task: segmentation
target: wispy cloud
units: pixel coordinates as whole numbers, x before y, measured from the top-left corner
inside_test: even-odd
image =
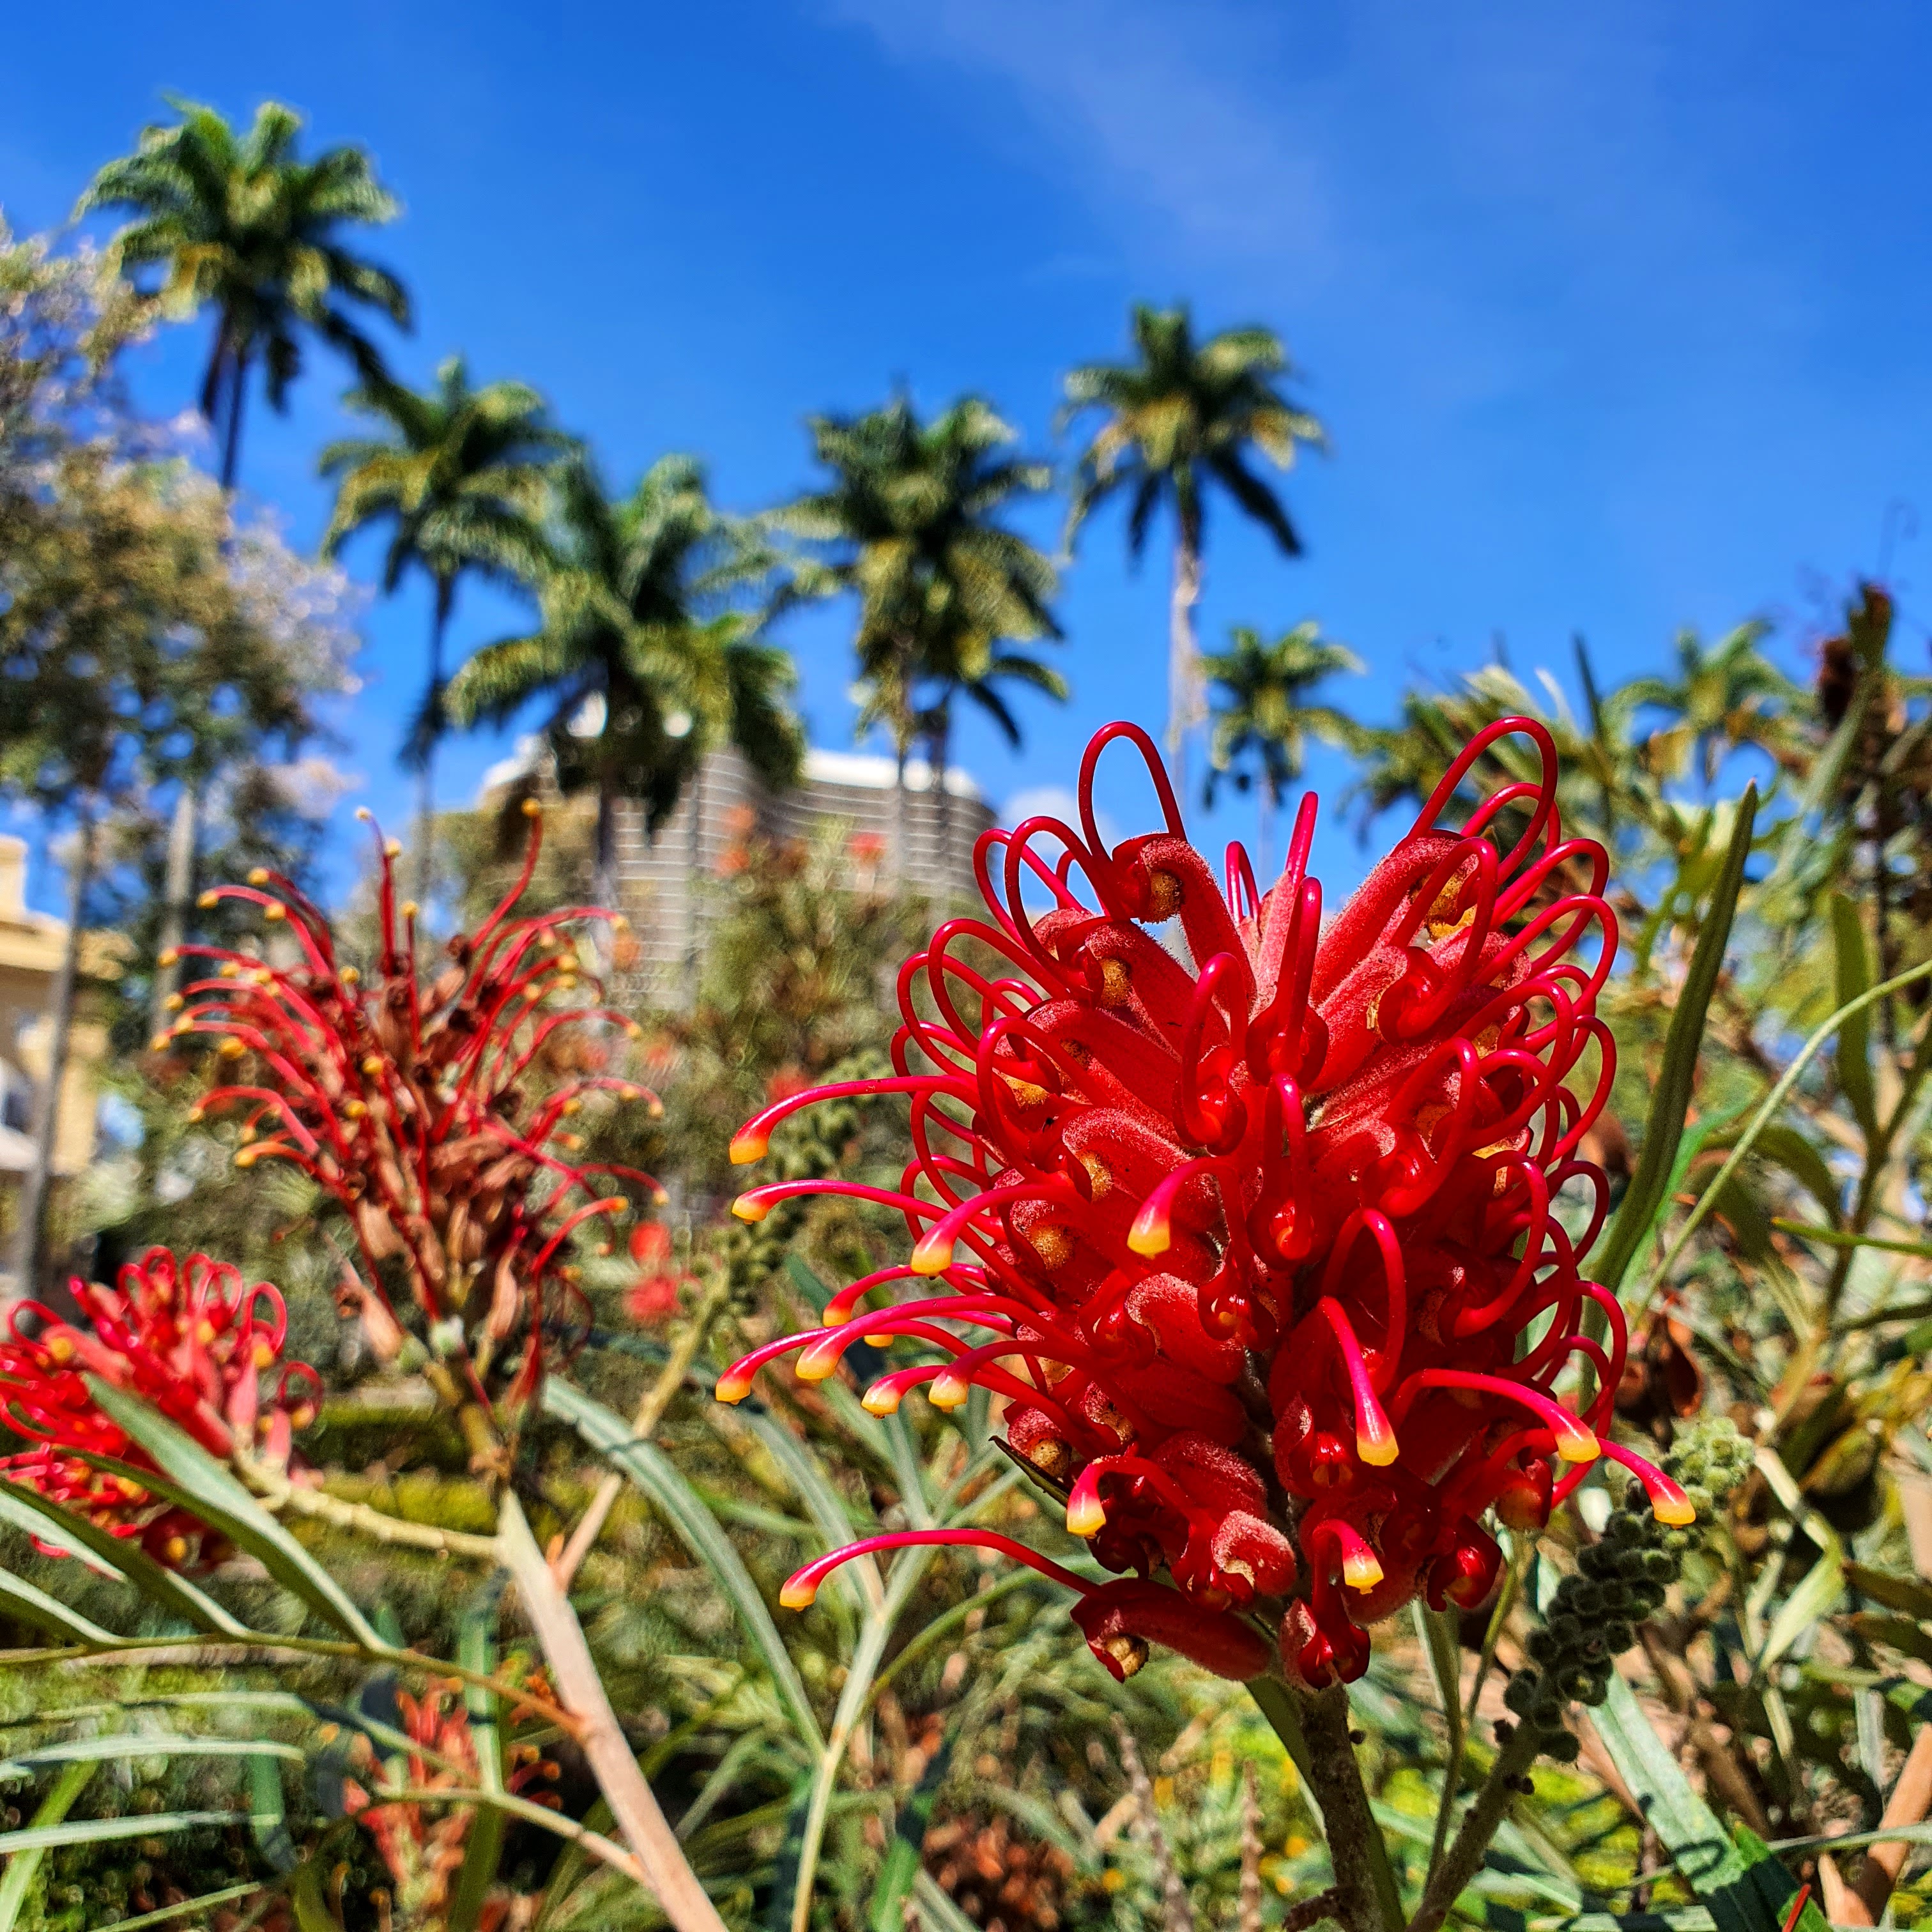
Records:
[[[1288,135],[1299,118],[1294,99],[1252,98],[1229,86],[1228,76],[1255,63],[1256,38],[1274,40],[1264,13],[1233,14],[1202,0],[1184,8],[1156,9],[1114,0],[945,0],[910,7],[902,0],[826,0],[828,17],[868,29],[895,58],[957,64],[1007,86],[1016,93],[1035,137],[1051,144],[1056,166],[1085,166],[1088,186],[1128,230],[1154,212],[1167,232],[1161,238],[1218,256],[1289,250],[1313,277],[1331,260],[1333,223],[1322,172],[1309,149]]]

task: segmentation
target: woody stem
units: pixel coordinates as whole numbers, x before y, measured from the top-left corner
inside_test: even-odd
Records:
[[[1308,1756],[1306,1773],[1312,1792],[1322,1813],[1334,1878],[1334,1916],[1347,1932],[1400,1932],[1399,1924],[1390,1918],[1374,1874],[1386,1859],[1351,1738],[1350,1712],[1346,1688],[1340,1684],[1298,1700]]]

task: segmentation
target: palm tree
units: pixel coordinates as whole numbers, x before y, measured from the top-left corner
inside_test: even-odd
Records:
[[[551,471],[572,440],[550,424],[542,398],[523,383],[502,380],[472,388],[463,358],[452,356],[439,365],[434,389],[421,393],[390,381],[367,383],[350,393],[347,406],[386,425],[387,436],[334,442],[321,453],[321,474],[340,478],[332,516],[321,542],[324,555],[333,556],[354,532],[380,523],[390,527],[382,588],[392,594],[412,565],[425,572],[434,587],[425,693],[405,754],[418,769],[418,898],[427,900],[432,867],[434,747],[442,721],[445,636],[458,583],[466,572],[536,586],[549,561],[542,521]]]
[[[1228,651],[1204,657],[1201,669],[1216,694],[1204,800],[1212,807],[1222,778],[1231,777],[1237,789],[1245,792],[1258,776],[1259,861],[1264,878],[1269,869],[1271,814],[1304,769],[1309,738],[1353,749],[1360,740],[1359,728],[1342,711],[1307,701],[1307,694],[1330,675],[1340,672],[1361,674],[1366,667],[1347,647],[1322,640],[1318,626],[1312,620],[1282,632],[1271,644],[1250,626],[1232,628]]]
[[[541,628],[483,647],[458,670],[445,692],[446,712],[457,724],[506,723],[532,703],[546,706],[545,733],[563,789],[596,790],[597,888],[605,904],[616,904],[616,804],[622,797],[641,801],[652,832],[669,815],[709,751],[729,743],[776,789],[795,783],[803,756],[803,731],[788,702],[796,679],[788,653],[764,642],[758,620],[723,604],[728,589],[762,568],[766,560],[744,530],[710,503],[702,466],[690,456],[669,455],[654,464],[628,498],[612,499],[588,459],[568,464],[558,479],[554,566],[540,588]]]
[[[270,405],[284,410],[288,384],[301,371],[302,334],[312,332],[351,356],[367,381],[380,376],[380,355],[343,306],[344,299],[380,308],[400,326],[409,325],[409,297],[395,276],[349,250],[339,237],[344,226],[389,222],[400,206],[375,178],[368,154],[356,146],[332,147],[310,162],[295,154],[302,117],[279,103],[263,102],[244,136],[212,107],[171,99],[182,117],[176,124],[145,128],[136,152],[103,166],[80,199],[76,217],[107,208],[129,208],[136,217],[112,238],[111,256],[124,273],[159,264],[165,270],[158,294],[164,310],[182,318],[212,305],[217,324],[199,399],[205,418],[223,423],[223,488],[236,482],[247,383],[251,365],[260,360]]]
[[[1171,604],[1168,748],[1184,788],[1186,734],[1202,716],[1194,610],[1201,591],[1206,489],[1211,482],[1226,490],[1240,509],[1266,529],[1286,555],[1300,554],[1300,541],[1275,490],[1246,466],[1249,448],[1258,449],[1284,470],[1292,465],[1298,442],[1321,447],[1326,441],[1321,424],[1284,397],[1275,379],[1292,373],[1282,342],[1273,332],[1258,327],[1225,331],[1197,345],[1186,307],[1163,310],[1136,304],[1130,322],[1137,361],[1084,364],[1065,378],[1062,426],[1096,409],[1106,419],[1078,458],[1066,528],[1068,549],[1096,506],[1120,490],[1129,491],[1128,543],[1133,557],[1141,556],[1155,512],[1166,500],[1174,511],[1176,541]]]
[[[1768,627],[1760,621],[1738,626],[1708,648],[1695,632],[1685,630],[1676,640],[1676,676],[1635,680],[1621,694],[1629,710],[1654,706],[1671,713],[1674,722],[1649,735],[1642,748],[1645,760],[1661,779],[1682,778],[1696,765],[1708,795],[1724,759],[1732,749],[1749,743],[1778,758],[1793,748],[1795,710],[1804,695],[1760,649]]]
[[[905,764],[916,742],[928,743],[944,814],[944,773],[954,695],[964,691],[1018,743],[1018,726],[994,686],[1002,682],[1025,682],[1059,699],[1066,691],[1057,672],[1005,645],[1063,635],[1048,606],[1058,586],[1052,560],[997,518],[1008,503],[1050,487],[1049,466],[1005,454],[1017,433],[980,399],[968,396],[924,424],[905,396],[859,416],[808,418],[816,459],[832,473],[828,488],[802,497],[775,514],[774,525],[821,548],[820,554],[796,561],[782,601],[850,593],[858,598],[859,736],[882,723],[892,738],[897,769],[899,826],[896,862],[903,876],[906,842]]]
[[[212,306],[217,322],[198,400],[205,419],[220,428],[222,488],[236,487],[249,371],[259,359],[272,407],[285,410],[287,386],[301,370],[302,336],[313,333],[350,356],[368,382],[380,376],[380,356],[344,306],[355,302],[378,309],[406,327],[410,309],[404,286],[392,274],[352,252],[340,238],[345,227],[388,223],[399,211],[361,148],[337,146],[304,162],[295,152],[302,118],[274,101],[262,103],[244,135],[212,107],[171,98],[181,120],[143,129],[136,152],[104,166],[80,198],[75,214],[125,208],[134,217],[111,242],[110,259],[130,280],[151,266],[163,270],[156,295],[164,311],[181,319]],[[179,946],[193,892],[200,781],[192,771],[184,777],[176,803],[165,878],[164,950]],[[178,978],[177,968],[157,972],[154,994],[158,1022]]]

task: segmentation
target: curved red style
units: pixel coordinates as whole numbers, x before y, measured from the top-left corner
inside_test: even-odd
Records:
[[[1614,1049],[1594,1004],[1617,950],[1603,848],[1560,830],[1554,746],[1542,725],[1516,718],[1487,728],[1459,756],[1409,831],[1331,920],[1307,868],[1316,801],[1304,799],[1281,877],[1263,897],[1239,847],[1230,847],[1224,890],[1186,839],[1173,792],[1147,734],[1117,723],[1090,744],[1081,772],[1081,828],[1042,817],[982,838],[976,860],[988,916],[948,920],[900,974],[897,1077],[836,1090],[908,1094],[913,1156],[897,1192],[811,1180],[752,1190],[736,1208],[754,1220],[780,1196],[815,1189],[887,1202],[906,1216],[910,1258],[838,1296],[825,1328],[768,1346],[726,1372],[720,1396],[742,1396],[761,1363],[796,1348],[803,1377],[830,1376],[853,1340],[874,1330],[918,1340],[934,1359],[874,1382],[866,1406],[888,1412],[910,1386],[950,1406],[976,1384],[1004,1400],[1008,1445],[1067,1497],[1067,1523],[1105,1567],[1137,1579],[1087,1590],[1075,1615],[1117,1674],[1162,1641],[1232,1676],[1260,1669],[1252,1636],[1264,1620],[1292,1676],[1312,1687],[1360,1674],[1370,1654],[1366,1628],[1420,1592],[1433,1604],[1480,1602],[1492,1585],[1501,1554],[1483,1519],[1538,1527],[1597,1456],[1626,1352],[1617,1301],[1578,1271],[1607,1209],[1606,1178],[1577,1151],[1610,1090]],[[1108,849],[1091,802],[1096,760],[1122,739],[1146,759],[1166,825]],[[1478,758],[1513,735],[1538,777],[1507,784],[1454,830],[1440,822]],[[758,1159],[779,1121],[828,1090],[778,1101],[740,1130],[734,1159]],[[868,1294],[910,1276],[947,1289],[856,1315]],[[1554,1210],[1566,1187],[1582,1196],[1588,1225],[1574,1238]],[[1684,1507],[1672,1484],[1642,1466],[1659,1512]],[[1190,966],[1148,928],[1176,921]],[[1598,1309],[1608,1348],[1585,1331]]]
[[[238,1269],[196,1252],[182,1261],[160,1246],[120,1268],[116,1289],[74,1278],[69,1288],[87,1321],[71,1324],[38,1302],[16,1305],[8,1340],[0,1342],[0,1418],[35,1447],[0,1462],[1,1471],[120,1537],[138,1540],[150,1556],[173,1567],[215,1559],[222,1546],[196,1516],[124,1478],[95,1469],[77,1451],[111,1458],[141,1472],[157,1468],[152,1461],[97,1404],[86,1380],[89,1373],[141,1396],[213,1455],[226,1461],[239,1444],[278,1468],[288,1463],[293,1434],[313,1421],[322,1389],[319,1376],[306,1364],[281,1364],[286,1320],[280,1292],[266,1282],[247,1285]],[[280,1366],[270,1399],[262,1400],[262,1377]]]

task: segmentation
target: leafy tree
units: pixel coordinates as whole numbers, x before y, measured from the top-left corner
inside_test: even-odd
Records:
[[[1300,554],[1300,540],[1276,490],[1248,466],[1248,452],[1257,449],[1285,470],[1292,464],[1298,443],[1320,447],[1326,440],[1320,423],[1285,397],[1276,380],[1292,373],[1280,339],[1260,327],[1226,330],[1198,344],[1186,307],[1162,310],[1136,304],[1130,318],[1136,361],[1083,364],[1065,378],[1063,424],[1098,410],[1105,418],[1078,459],[1066,528],[1069,548],[1096,506],[1118,492],[1127,494],[1129,550],[1138,560],[1156,511],[1165,502],[1172,510],[1176,533],[1171,610],[1168,750],[1178,766],[1183,764],[1186,734],[1202,716],[1194,613],[1202,585],[1206,496],[1210,484],[1226,491],[1240,509],[1268,531],[1285,555]]]
[[[0,676],[14,692],[31,688],[33,702],[0,706],[0,795],[33,809],[48,826],[64,826],[73,834],[68,938],[56,985],[48,1077],[38,1124],[35,1162],[22,1202],[20,1280],[31,1285],[40,1278],[58,1093],[64,1076],[80,953],[105,824],[134,808],[211,742],[230,753],[244,736],[299,738],[308,729],[303,690],[285,659],[264,648],[226,571],[227,500],[178,467],[130,466],[98,445],[71,448],[58,460],[34,516],[20,519],[0,564]]]
[[[808,423],[818,460],[832,473],[829,487],[789,504],[772,519],[777,526],[819,548],[793,567],[787,598],[854,595],[858,599],[859,735],[882,723],[892,738],[898,771],[903,854],[905,765],[914,745],[925,740],[943,779],[954,697],[962,692],[989,714],[1012,744],[1019,730],[998,686],[1022,682],[1058,699],[1066,694],[1058,673],[1011,644],[1063,634],[1048,607],[1058,586],[1052,561],[997,519],[1010,503],[1049,486],[1048,466],[1004,454],[1017,434],[981,400],[967,397],[926,424],[902,395],[884,408],[854,417],[812,417]]]
[[[1346,714],[1331,706],[1307,702],[1307,694],[1338,671],[1360,674],[1366,668],[1347,647],[1323,640],[1318,625],[1311,620],[1283,632],[1270,644],[1250,626],[1232,628],[1228,650],[1204,657],[1202,670],[1218,697],[1213,711],[1209,769],[1203,790],[1206,803],[1213,806],[1222,779],[1231,777],[1237,789],[1246,792],[1258,775],[1261,857],[1264,873],[1270,851],[1270,814],[1303,770],[1309,738],[1346,748],[1357,744],[1360,730]]]
[[[736,746],[766,782],[780,788],[794,782],[803,754],[803,733],[789,702],[796,677],[788,655],[764,641],[757,620],[725,602],[729,589],[763,566],[763,556],[742,528],[709,502],[702,466],[692,458],[670,454],[655,463],[628,497],[613,498],[587,458],[567,465],[558,479],[554,565],[539,589],[540,628],[479,649],[452,678],[444,698],[448,716],[461,726],[506,722],[534,704],[544,707],[544,736],[565,791],[593,790],[597,801],[596,868],[600,895],[615,903],[616,806],[621,798],[640,801],[652,831],[668,815],[712,748]]]
[[[296,152],[302,117],[278,102],[263,102],[245,134],[209,106],[174,100],[179,121],[142,130],[136,150],[104,166],[80,200],[76,215],[118,208],[133,215],[111,242],[110,260],[134,280],[151,268],[161,271],[154,294],[162,313],[182,319],[212,307],[216,324],[198,399],[202,415],[221,436],[220,484],[231,491],[237,480],[246,395],[252,367],[260,362],[270,406],[284,410],[288,385],[301,372],[303,337],[313,334],[350,356],[368,384],[382,380],[381,356],[352,314],[350,304],[378,309],[402,327],[410,322],[409,297],[397,277],[356,253],[343,238],[345,229],[388,223],[400,210],[361,148],[338,145],[305,160]],[[191,759],[183,764],[170,842],[166,894],[172,939],[184,935],[193,890],[199,790],[209,774]],[[166,975],[157,985],[158,1003],[172,987]]]
[[[428,898],[433,838],[434,746],[442,722],[445,635],[460,579],[470,572],[534,587],[550,561],[542,523],[551,470],[572,440],[550,424],[542,398],[526,384],[504,380],[472,388],[462,357],[452,356],[439,365],[435,388],[423,393],[388,380],[365,383],[350,394],[348,406],[386,426],[386,435],[334,441],[320,456],[321,473],[339,478],[336,500],[321,548],[330,556],[358,530],[384,524],[390,531],[381,584],[391,595],[412,566],[428,576],[434,590],[426,684],[407,754],[419,770],[418,897]]]

